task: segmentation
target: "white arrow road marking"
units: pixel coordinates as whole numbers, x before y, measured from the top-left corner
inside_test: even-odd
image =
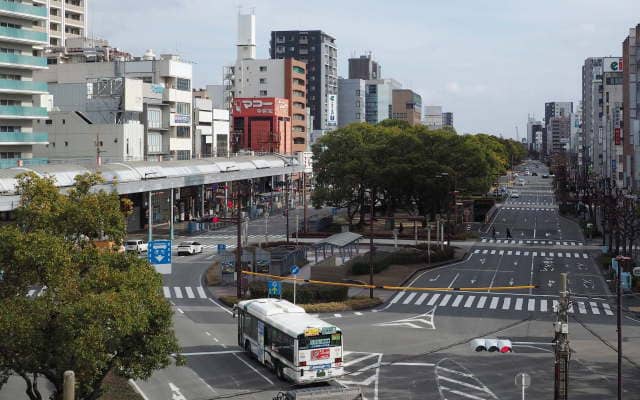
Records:
[[[551,280],[549,280],[547,285],[548,287],[552,287],[555,283],[555,281]]]
[[[169,382],[169,386],[172,392],[172,400],[186,400],[186,398],[181,392],[179,388],[171,382]]]
[[[429,281],[432,282],[437,281],[439,279],[440,275],[439,273],[435,278],[430,278]]]
[[[403,326],[412,328],[417,329],[424,329],[435,330],[434,317],[436,306],[433,309],[426,313],[405,319],[396,320],[383,323],[374,324],[374,326],[380,326],[384,327],[395,326]]]

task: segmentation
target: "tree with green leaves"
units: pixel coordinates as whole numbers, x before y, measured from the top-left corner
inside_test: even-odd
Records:
[[[79,176],[67,195],[60,194],[52,178],[27,173],[19,177],[18,186],[21,202],[16,212],[16,224],[0,227],[0,269],[4,271],[0,286],[0,338],[0,385],[6,382],[10,375],[17,375],[24,380],[28,397],[32,400],[43,399],[38,383],[45,378],[54,388],[52,399],[61,399],[64,370],[74,370],[78,381],[77,392],[79,399],[95,400],[102,394],[102,382],[109,371],[127,378],[142,379],[149,378],[155,370],[183,360],[178,356],[179,346],[172,328],[172,309],[161,293],[162,279],[147,261],[128,254],[101,250],[92,245],[95,240],[108,240],[120,244],[125,235],[123,207],[116,193],[92,190],[102,179],[95,175]],[[44,287],[41,296],[30,298],[25,295],[32,286]]]

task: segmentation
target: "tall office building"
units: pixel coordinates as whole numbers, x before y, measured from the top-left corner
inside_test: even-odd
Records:
[[[366,81],[362,79],[347,79],[339,78],[339,85],[338,108],[338,126],[343,127],[351,123],[361,122],[365,122],[366,112]]]
[[[307,104],[313,118],[313,129],[319,133],[336,128],[338,123],[338,80],[336,39],[320,30],[305,31],[296,30],[292,31],[271,31],[270,54],[272,59],[294,58],[307,64]]]
[[[392,109],[393,105],[393,91],[402,87],[402,86],[399,82],[393,79],[381,79],[377,80],[365,81],[365,122],[372,124],[376,124],[385,120],[393,117]]]
[[[86,37],[88,26],[88,0],[33,0],[34,4],[46,7],[49,11],[49,20],[46,29],[49,36],[49,43],[51,52],[47,54],[51,63],[64,62],[65,55],[62,51],[66,44],[66,39],[73,37]]]
[[[536,146],[538,140],[542,139],[543,124],[541,121],[537,121],[534,117],[530,116],[529,115],[527,123],[527,137],[528,149],[531,151],[536,151],[536,152],[540,151],[539,146]]]
[[[33,120],[47,119],[47,108],[41,106],[48,101],[48,88],[46,83],[34,82],[33,77],[34,71],[47,69],[47,62],[43,52],[48,43],[47,29],[48,9],[35,2],[27,1],[20,2],[0,1],[0,118],[0,168],[4,168],[30,164],[46,163],[46,160],[33,158],[33,145],[48,143],[48,133],[33,131]]]
[[[353,79],[372,80],[381,79],[382,77],[380,64],[373,60],[371,53],[366,55],[362,55],[358,58],[351,58],[348,60],[349,66],[349,79]]]
[[[592,172],[602,177],[602,165],[603,161],[602,146],[602,106],[603,98],[602,75],[603,57],[591,57],[586,59],[582,67],[582,116],[584,149],[583,149],[586,166]]]
[[[428,127],[430,130],[434,130],[441,129],[443,125],[443,119],[442,106],[424,106],[424,116],[423,121],[424,125]]]
[[[553,138],[553,132],[549,125],[552,117],[558,117],[562,116],[569,117],[573,110],[573,102],[547,102],[545,105],[545,128],[542,137],[542,151],[544,155],[551,155],[554,149],[552,142]],[[558,121],[557,126],[559,130],[561,126],[564,127],[564,123],[559,123]]]
[[[409,89],[397,89],[393,91],[392,118],[407,122],[411,125],[416,125],[421,123],[422,117],[421,119],[422,100],[420,95]]]
[[[601,125],[603,129],[602,145],[601,145],[603,157],[602,168],[602,176],[616,179],[617,186],[624,187],[624,167],[622,143],[624,139],[622,133],[623,103],[622,105],[623,93],[623,63],[620,57],[609,57],[603,59],[602,81],[603,93],[602,92],[603,101],[599,108],[601,115]]]
[[[449,127],[453,128],[454,126],[453,117],[453,113],[451,112],[446,112],[442,113],[442,123],[443,127]]]
[[[640,160],[637,153],[640,145],[638,138],[640,138],[640,119],[638,115],[638,111],[640,107],[640,96],[637,89],[639,81],[638,74],[638,64],[640,61],[640,23],[635,27],[630,29],[629,34],[623,43],[623,63],[624,67],[623,74],[623,157],[625,177],[625,186],[629,187],[636,190],[640,187],[640,168],[637,164]]]

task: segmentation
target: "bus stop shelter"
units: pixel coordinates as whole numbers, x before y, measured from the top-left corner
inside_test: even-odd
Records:
[[[316,263],[318,262],[318,252],[322,252],[323,258],[327,259],[327,250],[331,253],[329,253],[332,257],[337,252],[340,257],[344,259],[346,257],[352,258],[354,254],[358,255],[359,243],[362,238],[362,235],[351,232],[342,232],[323,239],[313,245],[313,249]]]

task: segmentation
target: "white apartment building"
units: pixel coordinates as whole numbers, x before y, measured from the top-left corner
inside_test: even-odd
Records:
[[[78,37],[87,36],[88,20],[88,0],[33,0],[34,4],[47,8],[49,11],[49,19],[46,28],[49,38],[50,49],[64,49],[66,39],[73,37]],[[64,57],[64,53],[58,53],[57,56],[51,54],[47,54],[52,63],[57,63],[58,56]]]
[[[45,145],[48,140],[47,131],[33,131],[33,121],[47,118],[47,108],[43,107],[47,100],[47,84],[33,81],[33,72],[46,69],[47,65],[44,50],[48,43],[47,28],[48,10],[37,3],[27,0],[20,2],[0,0],[0,169],[22,165],[46,163],[46,160],[33,158],[33,146],[40,143]]]
[[[193,91],[193,158],[221,156],[226,156],[229,151],[230,115],[228,110],[214,108],[212,99],[209,98],[206,90]]]
[[[192,74],[192,64],[181,61],[177,55],[163,55],[158,58],[149,50],[144,57],[128,61],[117,61],[90,63],[72,63],[51,65],[49,70],[38,72],[35,77],[38,81],[49,83],[50,87],[55,87],[54,104],[57,111],[77,111],[87,114],[91,123],[125,124],[131,121],[138,121],[144,125],[144,157],[149,160],[176,159],[190,159],[192,155],[192,94],[191,90]],[[142,92],[129,96],[124,85],[124,93],[115,88],[95,93],[97,82],[116,82],[124,79],[141,81]],[[60,88],[65,85],[83,85],[83,91]],[[89,105],[84,99],[92,95],[95,99]],[[84,98],[80,97],[84,90]],[[105,114],[111,118],[105,119]],[[125,152],[122,157],[128,157]],[[143,108],[138,107],[139,102]]]

